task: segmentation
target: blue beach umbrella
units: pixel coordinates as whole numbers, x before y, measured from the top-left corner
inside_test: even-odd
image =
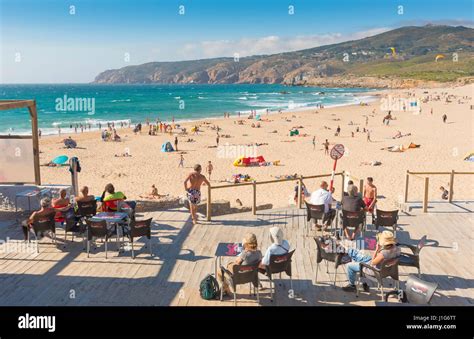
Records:
[[[52,160],[52,164],[53,163],[57,165],[61,165],[66,163],[68,159],[68,156],[64,155],[60,155],[62,156],[58,156]]]

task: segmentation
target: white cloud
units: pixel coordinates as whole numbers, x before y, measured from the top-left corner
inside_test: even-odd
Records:
[[[242,38],[238,40],[215,40],[196,42],[186,44],[183,48],[182,53],[186,59],[199,58],[210,58],[214,57],[233,56],[236,52],[241,57],[253,55],[271,54],[299,50],[337,43],[350,40],[355,40],[382,33],[391,29],[383,27],[349,34],[333,33],[313,35],[304,35],[293,37],[268,36],[256,38]]]

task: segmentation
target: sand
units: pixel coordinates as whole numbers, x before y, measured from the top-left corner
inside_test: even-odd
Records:
[[[169,140],[173,145],[174,135],[149,136],[146,124],[141,135],[134,135],[131,129],[118,129],[123,142],[102,142],[98,132],[88,132],[71,135],[83,149],[63,149],[61,141],[66,135],[43,137],[40,142],[40,163],[45,163],[58,155],[77,156],[83,169],[79,176],[79,185],[88,185],[93,194],[100,195],[105,185],[110,182],[119,190],[124,192],[128,198],[141,200],[138,195],[150,192],[152,183],[156,185],[160,193],[178,197],[184,195],[183,181],[195,163],[206,165],[209,160],[213,162],[212,186],[221,185],[234,174],[240,173],[249,175],[257,181],[273,179],[277,176],[286,174],[313,175],[331,172],[333,160],[324,154],[323,143],[327,138],[331,145],[343,143],[347,152],[338,163],[338,171],[344,170],[359,178],[373,177],[379,196],[379,208],[385,209],[394,208],[403,196],[406,170],[417,171],[473,171],[474,163],[462,160],[465,153],[474,151],[472,98],[474,85],[432,89],[392,90],[379,92],[380,97],[366,106],[357,105],[318,109],[313,108],[299,111],[262,115],[261,128],[251,128],[252,121],[243,117],[244,125],[235,124],[237,117],[202,120],[211,124],[201,126],[202,132],[197,135],[179,136],[179,151],[184,153],[184,168],[178,168],[180,152],[166,153],[161,152],[162,143]],[[442,100],[423,103],[421,114],[393,110],[392,115],[395,119],[387,126],[381,123],[387,112],[382,112],[384,101],[388,96],[406,98],[411,94],[418,98],[440,95]],[[233,166],[235,145],[246,145],[253,143],[268,143],[255,149],[258,155],[263,155],[267,161],[280,161],[281,166],[271,166],[246,168]],[[257,204],[272,204],[276,207],[287,206],[293,193],[294,182],[258,186]],[[246,206],[251,206],[251,190],[248,186],[213,191],[213,199],[226,199],[235,207],[237,198]],[[67,168],[55,168],[41,167],[42,182],[51,184],[70,183],[70,174]],[[457,176],[454,188],[454,199],[473,199],[474,181],[471,176]],[[440,200],[439,185],[447,186],[449,175],[430,179],[430,200]],[[422,180],[414,178],[410,187],[409,200],[422,200]],[[409,143],[421,144],[420,148],[408,150],[402,153],[392,153],[380,148]],[[231,138],[220,138],[220,148],[209,148],[216,145],[216,131],[211,129],[211,125],[219,125],[221,135],[231,134]],[[298,131],[309,136],[289,137],[289,130],[295,126],[304,126]],[[368,142],[365,133],[360,132],[351,137],[357,127],[370,129],[372,142]],[[308,180],[304,183],[311,192],[318,188],[318,180]],[[398,131],[412,135],[399,139],[391,139]],[[445,102],[446,94],[457,96],[450,103]],[[361,165],[373,161],[381,161],[381,166]],[[336,192],[340,192],[341,182],[339,178],[335,183]],[[133,157],[114,157],[128,151]],[[333,135],[338,125],[342,128],[340,136]],[[448,114],[447,124],[442,122],[442,114]],[[184,124],[189,131],[196,122]],[[317,137],[315,150],[312,143],[313,136]],[[196,142],[186,143],[187,138],[193,138]],[[369,118],[367,128],[365,124],[367,114]]]

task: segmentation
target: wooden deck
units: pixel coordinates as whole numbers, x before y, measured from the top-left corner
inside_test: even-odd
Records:
[[[0,223],[0,239],[9,238],[9,250],[0,244],[0,306],[29,305],[49,305],[64,306],[101,305],[105,306],[134,305],[222,306],[234,304],[231,298],[223,301],[203,301],[198,294],[199,282],[205,275],[214,271],[214,253],[218,242],[240,242],[246,232],[256,233],[261,248],[266,249],[269,244],[268,229],[275,224],[282,227],[289,242],[296,250],[293,263],[295,297],[290,299],[289,280],[284,276],[277,288],[277,299],[271,304],[268,289],[260,292],[260,306],[279,305],[311,306],[320,305],[373,305],[380,298],[375,288],[369,294],[363,293],[358,297],[333,286],[323,264],[320,269],[318,284],[314,283],[316,250],[314,240],[304,234],[304,210],[287,209],[260,211],[256,217],[249,213],[215,217],[212,222],[192,226],[187,211],[183,209],[147,213],[138,217],[153,217],[153,247],[154,257],[150,257],[141,238],[138,243],[137,259],[131,259],[131,251],[118,253],[113,242],[109,247],[109,258],[105,259],[104,247],[102,243],[88,259],[79,238],[72,244],[69,239],[64,249],[64,232],[58,229],[58,241],[55,246],[48,237],[40,242],[40,253],[36,254],[33,247],[29,253],[11,250],[12,246],[21,244],[21,230],[15,222],[2,219]],[[474,305],[473,238],[473,217],[474,203],[430,203],[430,214],[421,214],[421,203],[410,205],[414,208],[407,214],[402,214],[399,221],[401,228],[397,233],[398,240],[415,244],[425,233],[429,238],[428,246],[421,251],[422,279],[439,283],[438,295],[433,298],[432,305]],[[255,297],[248,295],[248,286],[238,286],[238,305],[252,306],[257,305]],[[347,283],[344,269],[338,268],[337,285],[341,286]],[[406,281],[407,274],[416,273],[416,269],[401,267],[401,282]]]

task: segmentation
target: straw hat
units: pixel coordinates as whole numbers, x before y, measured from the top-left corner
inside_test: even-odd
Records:
[[[283,233],[281,229],[279,227],[275,226],[275,227],[270,228],[269,233],[270,231],[270,235],[272,242],[278,245],[281,245],[283,241]]]
[[[392,232],[387,230],[378,234],[377,237],[378,243],[382,246],[393,245],[397,243],[397,241]]]

